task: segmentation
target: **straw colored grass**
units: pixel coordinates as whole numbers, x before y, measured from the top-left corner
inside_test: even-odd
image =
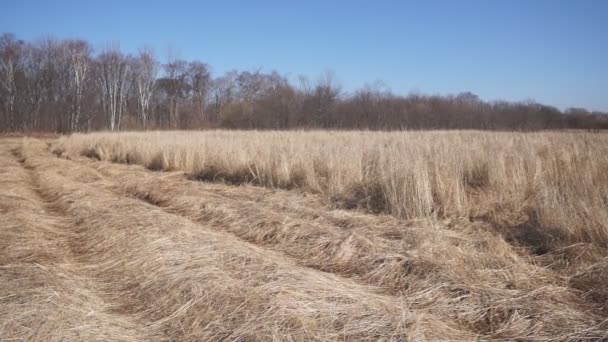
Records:
[[[101,160],[142,165],[152,170],[181,170],[198,180],[231,184],[252,184],[272,188],[291,189],[295,188],[322,195],[338,207],[349,209],[363,208],[376,213],[388,213],[400,219],[434,218],[459,218],[488,222],[522,244],[528,244],[542,252],[563,244],[582,242],[608,247],[608,150],[608,135],[570,132],[529,133],[457,131],[449,132],[266,132],[213,131],[209,132],[166,132],[74,135],[60,140],[56,152],[74,156],[83,155]],[[535,235],[547,235],[539,239]]]
[[[28,340],[221,341],[354,341],[486,340],[567,341],[608,339],[607,198],[608,135],[579,133],[377,132],[169,132],[75,135],[47,142],[34,139],[2,139],[0,147],[0,221],[0,339]]]

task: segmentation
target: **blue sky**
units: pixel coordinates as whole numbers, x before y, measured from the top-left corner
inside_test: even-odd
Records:
[[[413,91],[431,94],[442,94],[472,91],[487,100],[519,100],[532,99],[562,108],[573,106],[608,111],[608,1],[602,0],[546,0],[378,1],[134,1],[66,1],[0,0],[0,32],[12,32],[25,41],[49,35],[59,38],[80,38],[88,40],[98,49],[108,42],[119,42],[124,51],[133,52],[145,44],[153,47],[162,60],[171,45],[183,59],[198,59],[210,64],[215,76],[231,69],[250,69],[275,70],[293,77],[303,74],[314,80],[325,70],[333,70],[346,92],[380,80],[396,93],[405,94]]]

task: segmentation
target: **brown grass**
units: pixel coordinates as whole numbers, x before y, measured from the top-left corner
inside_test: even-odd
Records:
[[[202,133],[169,132],[75,135],[60,140],[57,149],[72,156],[81,155],[114,162],[142,165],[152,170],[184,171],[196,179],[234,184],[251,184],[284,189],[300,188],[308,192],[321,194],[343,208],[364,208],[376,212],[384,212],[403,219],[456,217],[488,222],[525,245],[529,242],[517,232],[521,226],[537,226],[546,236],[543,243],[558,245],[582,242],[608,247],[608,160],[608,136],[603,134],[575,133],[417,132],[243,132],[214,131]]]
[[[607,204],[608,136],[577,133],[542,133],[538,134],[459,132],[379,133],[365,132],[189,132],[74,135],[46,143],[34,139],[6,140],[0,146],[0,180],[5,191],[0,194],[0,338],[24,340],[132,340],[347,341],[492,340],[567,341],[608,339]]]

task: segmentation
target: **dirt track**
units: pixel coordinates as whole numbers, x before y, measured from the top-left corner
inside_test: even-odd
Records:
[[[477,338],[548,340],[598,339],[607,336],[605,319],[559,276],[538,265],[538,261],[482,228],[465,222],[400,221],[394,218],[333,209],[316,196],[296,191],[271,190],[252,186],[236,187],[192,181],[181,172],[159,173],[135,166],[113,164],[80,158],[70,160],[54,157],[43,140],[1,139],[0,144],[0,268],[0,340],[240,340],[473,340]]]

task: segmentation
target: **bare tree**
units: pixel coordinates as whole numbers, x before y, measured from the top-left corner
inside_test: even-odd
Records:
[[[125,99],[129,87],[128,76],[130,71],[127,59],[120,51],[117,47],[112,47],[104,50],[98,58],[98,66],[97,75],[100,88],[102,105],[109,120],[109,127],[111,131],[120,130],[120,126]]]
[[[214,100],[215,111],[219,113],[223,107],[237,100],[237,83],[238,73],[235,69],[226,73],[221,77],[216,78],[212,83],[212,92]]]
[[[78,131],[82,114],[82,104],[84,89],[89,72],[90,58],[91,48],[87,42],[80,40],[71,40],[64,43],[64,50],[69,63],[69,71],[70,77],[68,81],[69,85],[68,85],[71,95],[69,119],[69,128],[71,132]]]
[[[45,85],[48,92],[48,99],[56,125],[57,132],[67,132],[71,131],[75,114],[75,85],[74,68],[70,48],[68,48],[68,41],[56,41],[50,38],[46,40],[47,57],[48,61],[47,72],[48,81]]]
[[[12,130],[16,129],[18,124],[15,114],[15,103],[17,95],[16,75],[20,66],[20,59],[23,45],[24,45],[22,41],[17,40],[13,34],[2,34],[0,37],[0,85],[2,92],[2,97],[4,104],[4,111],[8,129]]]
[[[23,69],[26,80],[26,88],[24,96],[25,97],[24,102],[26,107],[26,125],[28,129],[37,128],[40,124],[41,109],[43,101],[44,83],[44,72],[46,65],[44,52],[41,46],[37,44],[28,44],[25,50],[23,64]]]
[[[197,61],[189,62],[188,69],[188,75],[189,81],[192,91],[192,99],[194,107],[198,115],[198,117],[201,123],[207,120],[205,113],[205,109],[207,104],[207,99],[211,86],[211,76],[207,64]]]
[[[239,91],[239,99],[243,101],[250,102],[254,100],[264,92],[266,83],[265,75],[260,72],[260,69],[252,72],[246,71],[240,73],[237,78],[237,83]]]
[[[164,87],[168,97],[169,123],[172,128],[177,128],[180,121],[180,108],[182,100],[187,92],[187,62],[183,60],[173,58],[171,53],[167,63],[163,65],[165,73]]]
[[[150,48],[143,48],[134,60],[134,81],[137,94],[139,114],[142,126],[146,130],[148,127],[150,102],[153,94],[157,78],[159,64]]]
[[[590,129],[608,129],[608,113],[571,109],[564,111],[532,101],[515,102],[499,101],[487,102],[468,92],[454,95],[394,94],[380,83],[342,95],[332,73],[326,73],[315,83],[301,77],[299,86],[275,72],[249,71],[230,71],[216,78],[211,77],[208,66],[202,62],[175,59],[171,53],[160,78],[160,66],[149,49],[144,49],[134,58],[122,54],[117,47],[105,49],[95,56],[87,42],[79,40],[58,40],[50,37],[27,44],[10,34],[0,34],[0,131],[47,130],[65,133],[87,129],[102,129],[119,130],[137,120],[145,130],[154,122],[158,128],[192,128],[212,124],[222,127],[275,129],[308,127],[323,128],[390,129],[492,129],[533,130],[567,128]],[[129,121],[131,113],[138,115]]]
[[[330,71],[326,71],[319,79],[314,90],[313,99],[314,108],[313,111],[315,120],[317,124],[321,125],[322,128],[326,128],[332,126],[331,111],[332,106],[336,101],[340,92],[340,88],[337,84],[334,73]]]

